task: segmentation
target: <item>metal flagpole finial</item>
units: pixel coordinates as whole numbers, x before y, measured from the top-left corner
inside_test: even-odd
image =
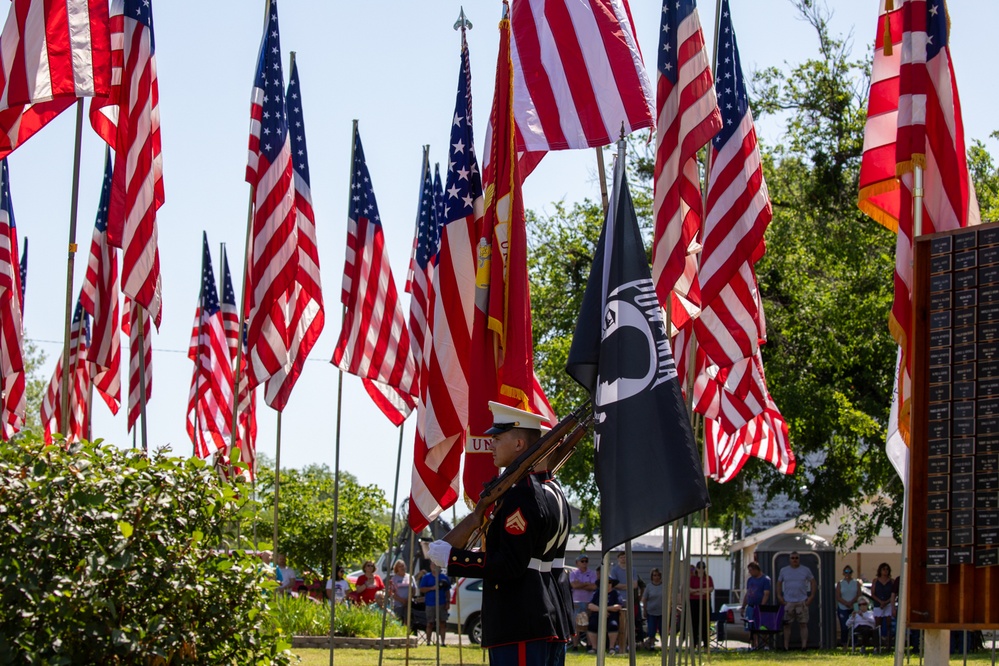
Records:
[[[467,29],[469,30],[473,28],[472,24],[467,18],[465,14],[462,6],[460,10],[460,14],[458,19],[455,23],[453,27],[456,31],[460,29],[463,30]]]

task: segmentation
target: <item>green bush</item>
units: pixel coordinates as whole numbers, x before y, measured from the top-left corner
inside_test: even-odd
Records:
[[[27,436],[0,445],[0,606],[0,663],[180,664],[185,663],[246,664],[288,664],[292,657],[267,620],[268,605],[260,562],[240,551],[229,553],[224,548],[225,526],[236,521],[246,490],[220,481],[215,471],[201,460],[122,450],[96,442],[65,447],[45,445],[35,437]]]
[[[320,636],[329,635],[330,610],[328,605],[303,597],[284,596],[271,600],[270,619],[275,628],[285,635],[296,636]],[[381,636],[382,612],[380,608],[341,604],[336,607],[336,635],[340,636],[373,638]],[[390,611],[387,617],[385,636],[390,637],[406,636],[406,630]]]

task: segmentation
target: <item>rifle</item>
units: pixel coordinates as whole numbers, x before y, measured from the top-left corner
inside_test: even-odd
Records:
[[[584,402],[531,445],[510,465],[497,477],[485,485],[476,506],[486,507],[501,500],[504,494],[517,483],[533,471],[538,462],[547,459],[549,468],[554,472],[566,461],[589,428],[593,419],[591,401],[588,397]],[[476,526],[465,540],[460,537],[458,526],[452,531],[458,544],[445,537],[453,545],[471,547],[485,531],[490,520],[487,516],[481,524]]]

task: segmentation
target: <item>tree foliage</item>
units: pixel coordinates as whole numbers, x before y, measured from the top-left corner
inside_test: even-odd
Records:
[[[830,35],[826,5],[800,0],[794,3],[802,18],[814,29],[818,45],[817,56],[804,62],[765,69],[754,76],[752,108],[758,118],[771,116],[783,125],[778,141],[760,146],[775,216],[766,235],[767,253],[756,267],[769,335],[762,354],[769,388],[787,421],[798,466],[794,476],[783,476],[763,461],[751,460],[733,484],[710,484],[712,524],[730,527],[732,518],[750,515],[753,498],[749,488],[762,488],[771,497],[781,492],[798,502],[807,520],[822,521],[842,506],[849,510],[838,545],[855,535],[857,544],[871,539],[886,525],[900,535],[902,485],[883,452],[897,348],[886,327],[892,299],[895,236],[862,214],[856,204],[871,61],[852,59],[850,39]],[[570,208],[557,204],[551,216],[529,216],[532,256],[531,282],[538,373],[561,414],[580,401],[583,393],[564,374],[564,366],[601,222],[600,206],[587,201]],[[583,446],[561,475],[576,500],[583,504],[586,528],[597,530],[596,491],[592,473],[592,445]],[[631,141],[629,175],[640,219],[650,242],[652,157],[649,145],[640,138]],[[999,173],[983,145],[976,142],[968,153],[985,219],[995,219],[999,204]]]
[[[974,140],[968,152],[968,164],[976,189],[983,222],[999,222],[999,169],[982,141]],[[992,138],[999,139],[999,131],[991,133]]]
[[[290,663],[290,654],[269,627],[266,585],[259,561],[239,551],[228,551],[223,527],[242,511],[237,489],[220,481],[212,468],[196,458],[173,458],[161,452],[150,456],[95,442],[65,447],[48,446],[31,434],[0,444],[0,513],[5,527],[0,532],[0,663],[92,664]]]
[[[309,570],[320,573],[322,578],[329,578],[331,567],[335,476],[327,465],[310,465],[302,469],[282,469],[279,484],[279,552],[286,553],[289,565],[300,571]],[[384,515],[391,509],[382,490],[374,485],[362,486],[352,474],[342,471],[340,475],[337,538],[338,563],[356,563],[382,552],[388,544],[388,525]],[[259,500],[267,507],[273,507],[274,468],[261,466],[258,481]],[[272,532],[272,511],[266,511],[257,527],[258,533],[270,536]]]
[[[850,59],[848,42],[829,35],[824,8],[802,1],[797,8],[817,33],[820,57],[782,70],[770,67],[757,75],[754,86],[756,115],[781,113],[786,125],[781,144],[764,147],[764,166],[775,214],[767,234],[767,253],[756,267],[767,320],[768,342],[763,352],[769,387],[787,422],[799,469],[793,477],[782,476],[764,464],[748,465],[743,479],[757,482],[772,496],[781,491],[797,501],[808,518],[821,522],[842,506],[850,507],[853,527],[862,537],[872,537],[883,524],[900,533],[902,485],[883,452],[894,373],[895,344],[886,327],[893,294],[894,235],[864,216],[856,206],[869,77],[869,63]],[[861,512],[863,502],[879,497],[875,512]]]

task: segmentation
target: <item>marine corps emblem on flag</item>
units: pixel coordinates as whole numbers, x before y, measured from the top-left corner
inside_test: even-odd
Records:
[[[513,535],[521,535],[525,533],[527,528],[527,522],[519,508],[515,512],[508,517],[505,522],[505,528],[507,532]]]

